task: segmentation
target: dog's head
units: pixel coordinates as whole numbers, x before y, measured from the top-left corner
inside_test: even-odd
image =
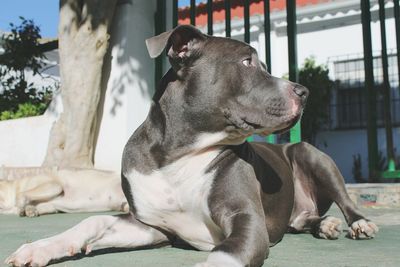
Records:
[[[198,132],[226,132],[228,137],[225,142],[232,144],[243,142],[247,136],[255,133],[263,135],[285,131],[294,125],[300,119],[309,91],[303,86],[271,76],[259,59],[256,50],[247,44],[242,42],[226,38],[208,36],[191,26],[185,25],[146,40],[150,56],[154,58],[160,55],[165,48],[173,70],[167,74],[167,83],[179,83],[179,86],[170,86],[168,90],[156,93],[156,101],[175,99],[179,94],[180,101],[176,103],[184,114],[181,119],[189,118],[187,123]]]

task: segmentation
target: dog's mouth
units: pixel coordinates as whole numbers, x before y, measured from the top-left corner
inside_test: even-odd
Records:
[[[227,119],[229,127],[228,128],[229,131],[234,131],[242,135],[250,135],[255,131],[263,129],[263,128],[262,124],[248,119],[247,118],[244,114],[240,114],[240,115],[228,109],[227,109],[223,111],[226,119]]]
[[[287,127],[278,130],[273,132],[272,134],[281,134],[288,131],[289,130],[297,123],[301,116],[301,114],[300,114],[295,117],[294,118]]]
[[[261,136],[266,136],[272,134],[279,134],[287,131],[295,125],[300,118],[302,113],[302,109],[295,114],[292,113],[284,115],[280,114],[268,114],[268,119],[265,123],[261,122],[261,118],[256,122],[256,118],[261,116],[249,116],[255,119],[249,119],[246,117],[239,116],[235,116],[231,113],[226,117],[231,125],[231,132],[235,132],[235,136],[239,135],[243,137],[247,137],[253,134],[257,134]],[[265,118],[262,119],[265,120]]]
[[[271,134],[281,134],[289,130],[297,123],[301,116],[301,113],[294,116],[289,116],[289,118],[282,123],[280,127],[274,127],[273,129],[269,129],[263,128],[262,129],[258,131],[256,129],[255,133],[261,136],[267,136]]]

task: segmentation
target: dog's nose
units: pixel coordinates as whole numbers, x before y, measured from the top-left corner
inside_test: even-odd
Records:
[[[303,103],[307,98],[309,93],[308,89],[301,85],[297,84],[293,87],[293,91],[298,97],[302,98],[301,99]]]
[[[296,95],[303,99],[307,98],[308,94],[309,94],[309,90],[305,87],[300,85],[295,85],[297,86],[294,86],[293,90]]]

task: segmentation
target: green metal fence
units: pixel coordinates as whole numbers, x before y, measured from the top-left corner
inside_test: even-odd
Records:
[[[289,81],[298,82],[297,56],[296,41],[296,5],[295,0],[287,0],[288,28],[289,60]],[[271,72],[272,66],[271,67],[270,17],[270,1],[264,1],[264,21],[265,43],[265,61],[269,72]],[[157,11],[155,15],[156,33],[157,35],[166,29],[161,25],[165,25],[165,1],[157,0]],[[244,31],[244,42],[250,43],[250,0],[243,0],[244,16],[243,15]],[[224,0],[225,16],[225,37],[231,37],[231,0]],[[209,35],[213,35],[213,0],[207,0],[207,32]],[[300,124],[299,122],[291,131],[290,138],[291,142],[297,142],[301,141]],[[190,24],[196,26],[196,0],[190,0]],[[172,24],[175,28],[178,24],[178,12],[179,14],[178,0],[173,0],[173,5]],[[157,82],[162,76],[162,71],[163,61],[159,57],[156,62],[156,72],[155,77]],[[275,143],[276,139],[274,135],[271,135],[266,138],[266,142]],[[250,136],[249,141],[254,140]],[[162,11],[164,11],[164,15],[161,15]]]
[[[364,55],[365,85],[366,89],[365,92],[367,100],[367,128],[368,150],[368,164],[370,176],[377,175],[378,146],[377,143],[376,92],[374,88],[373,58],[372,54],[371,31],[371,23],[370,0],[360,0]],[[286,0],[287,23],[289,80],[298,83],[297,45],[296,0]],[[273,66],[271,66],[270,23],[270,0],[264,0],[264,22],[265,44],[265,61],[270,73]],[[166,2],[162,0],[157,0],[157,11],[155,16],[156,28],[156,34],[165,31],[165,18]],[[250,8],[251,0],[242,0],[244,12],[243,20],[244,28],[244,41],[250,43]],[[396,31],[398,68],[400,69],[400,23],[399,0],[393,0],[394,4],[394,12]],[[226,37],[231,37],[231,5],[233,0],[225,0],[223,4],[225,9],[225,31]],[[207,34],[213,35],[213,7],[218,1],[207,0]],[[301,141],[300,121],[290,132],[290,142],[296,142]],[[173,28],[178,25],[178,15],[179,13],[178,0],[173,0],[172,21]],[[196,25],[196,0],[190,0],[190,24]],[[159,57],[156,62],[156,79],[159,80],[162,75],[162,71],[163,61]],[[387,172],[381,175],[383,177],[400,177],[400,172],[392,168]],[[380,11],[381,21],[385,21],[384,6],[384,0],[379,0],[381,12]],[[390,158],[394,157],[390,149],[394,147],[391,141],[389,132],[387,136]],[[382,47],[386,46],[385,41],[385,30],[384,26],[381,30]],[[382,62],[387,62],[387,53],[382,51]],[[272,135],[266,138],[268,142],[275,142],[275,137]],[[387,122],[387,131],[390,131],[390,118]],[[400,79],[400,70],[399,72],[399,81]]]

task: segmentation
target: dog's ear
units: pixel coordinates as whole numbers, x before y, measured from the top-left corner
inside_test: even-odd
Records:
[[[147,47],[150,57],[154,58],[160,55],[165,48],[170,59],[180,59],[187,58],[191,56],[194,50],[196,50],[207,37],[200,31],[194,27],[190,25],[180,25],[173,29],[151,38],[147,39],[146,42]]]

